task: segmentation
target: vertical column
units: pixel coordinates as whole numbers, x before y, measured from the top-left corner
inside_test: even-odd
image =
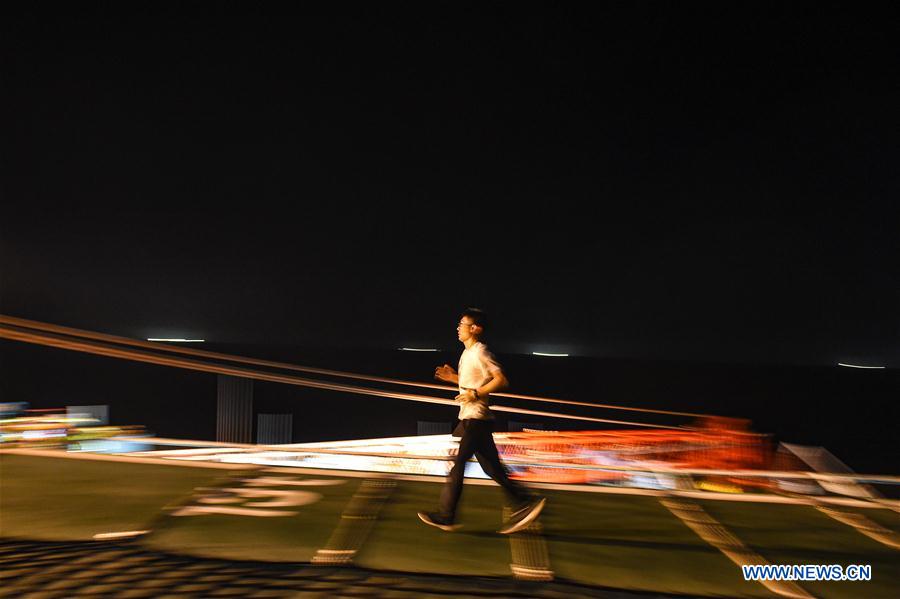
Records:
[[[257,444],[288,444],[292,442],[292,414],[258,414],[257,439]]]
[[[108,405],[89,405],[85,406],[67,406],[67,418],[78,418],[78,417],[95,419],[98,422],[85,424],[81,426],[105,425],[109,424],[108,412],[109,413]]]
[[[218,397],[217,420],[217,441],[240,443],[252,443],[253,380],[225,375],[218,375],[217,386]]]
[[[417,435],[431,435],[450,434],[452,427],[451,423],[447,422],[417,421]]]

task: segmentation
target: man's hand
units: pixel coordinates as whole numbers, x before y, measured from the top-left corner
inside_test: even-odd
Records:
[[[472,402],[479,401],[480,397],[477,390],[471,389],[467,389],[462,393],[458,394],[455,398],[456,400],[464,403],[468,402]]]
[[[443,364],[445,365],[436,368],[434,375],[436,379],[448,382],[454,383],[458,382],[458,377],[456,371],[452,367],[447,364]]]

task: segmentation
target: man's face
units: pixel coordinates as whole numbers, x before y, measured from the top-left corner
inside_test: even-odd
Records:
[[[458,339],[462,342],[464,342],[473,337],[476,326],[469,317],[463,316],[457,324]]]

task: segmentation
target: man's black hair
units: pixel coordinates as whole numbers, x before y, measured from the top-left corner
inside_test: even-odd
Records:
[[[486,313],[479,308],[469,307],[462,312],[462,317],[467,317],[472,320],[473,323],[479,326],[484,330],[487,330],[488,319]]]

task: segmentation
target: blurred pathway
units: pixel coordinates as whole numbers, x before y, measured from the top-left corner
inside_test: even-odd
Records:
[[[382,572],[346,567],[202,559],[146,550],[132,541],[48,542],[2,539],[0,543],[0,597],[46,598],[93,597],[141,598],[158,597],[385,597],[397,598],[429,597],[527,597],[544,598],[597,597],[605,599],[649,599],[667,596],[596,588],[560,582],[539,582],[483,577],[460,577]]]

